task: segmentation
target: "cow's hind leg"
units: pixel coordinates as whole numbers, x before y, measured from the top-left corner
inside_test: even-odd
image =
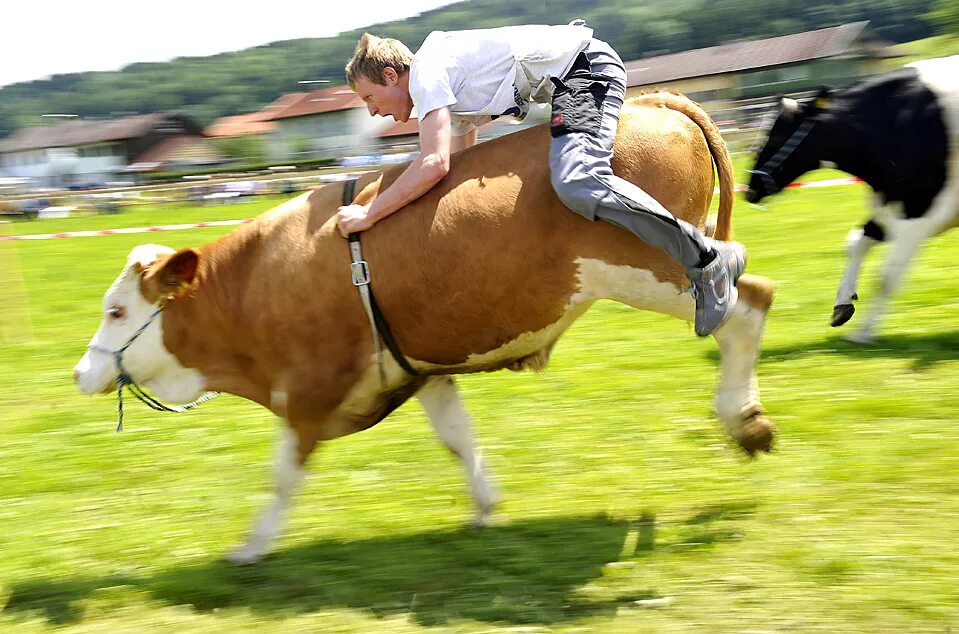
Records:
[[[771,281],[757,276],[743,275],[738,282],[739,300],[730,320],[714,333],[722,352],[722,375],[717,398],[717,412],[730,434],[744,450],[751,454],[770,450],[774,428],[766,417],[760,401],[756,369],[766,315],[771,305],[774,292]],[[580,303],[604,298],[622,302],[638,308],[656,311],[690,321],[694,319],[695,302],[689,293],[680,293],[675,285],[659,281],[647,271],[623,266],[609,265],[597,260],[579,260],[581,293],[573,299]]]
[[[862,265],[869,251],[883,239],[882,229],[873,221],[869,221],[862,229],[854,229],[848,234],[846,242],[847,258],[847,265],[840,283],[831,321],[833,328],[843,325],[853,316],[855,309],[853,302],[859,299],[857,290],[858,280]]]
[[[298,433],[284,423],[278,440],[274,470],[275,478],[274,497],[255,522],[246,543],[228,555],[227,560],[237,565],[253,563],[259,560],[268,550],[272,541],[281,530],[287,509],[289,508],[292,495],[303,479],[305,462],[315,446],[315,442],[301,443]]]
[[[485,468],[482,456],[475,445],[470,417],[466,410],[452,376],[438,376],[430,379],[416,395],[432,424],[435,431],[449,449],[460,458],[466,471],[469,484],[476,507],[475,525],[482,526],[487,524],[496,501],[496,493]]]
[[[767,279],[746,274],[738,281],[739,299],[733,314],[725,324],[713,334],[719,344],[722,358],[721,378],[716,401],[717,412],[731,437],[751,456],[758,451],[770,451],[773,442],[774,427],[766,416],[760,400],[756,370],[765,321],[773,296],[772,283]]]

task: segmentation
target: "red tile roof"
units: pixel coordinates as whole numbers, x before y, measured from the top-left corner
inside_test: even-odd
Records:
[[[222,117],[217,119],[203,131],[207,137],[233,137],[264,134],[275,128],[276,124],[270,121],[262,120],[270,114],[261,111],[253,113]]]
[[[269,120],[274,120],[305,116],[364,107],[363,101],[351,91],[348,85],[341,85],[313,91],[306,93],[296,93],[298,97],[282,108],[269,116]]]

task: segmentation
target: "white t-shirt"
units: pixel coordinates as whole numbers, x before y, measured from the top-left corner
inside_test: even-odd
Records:
[[[592,29],[578,24],[561,26],[530,25],[448,32],[436,31],[430,33],[414,56],[410,72],[409,91],[420,120],[434,110],[447,106],[451,108],[453,135],[460,136],[498,116],[525,117],[531,101],[547,102],[552,91],[551,77],[561,77],[569,70],[578,54],[584,50],[592,37]]]

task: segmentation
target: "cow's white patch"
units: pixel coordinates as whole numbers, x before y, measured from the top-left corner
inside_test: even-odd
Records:
[[[271,542],[281,529],[293,493],[302,480],[304,472],[298,457],[298,440],[295,432],[284,423],[278,439],[274,471],[275,477],[274,497],[255,523],[246,543],[227,557],[230,562],[237,564],[248,564],[256,561],[267,551]]]
[[[612,265],[597,259],[578,258],[576,262],[578,266],[579,290],[571,299],[570,304],[590,303],[600,299],[609,299],[621,302],[637,308],[658,312],[686,320],[692,320],[694,316],[695,304],[691,294],[682,292],[675,284],[658,280],[650,271],[622,265]]]
[[[103,299],[104,319],[90,342],[91,349],[87,350],[73,370],[79,389],[86,394],[96,394],[112,388],[119,373],[113,355],[108,352],[121,349],[139,329],[147,322],[158,306],[150,303],[141,295],[139,284],[140,278],[136,265],[147,266],[163,254],[173,253],[171,249],[156,245],[141,245],[132,250],[124,270],[107,291]],[[161,312],[122,355],[123,366],[135,381],[152,390],[160,399],[178,403],[188,402],[198,397],[205,389],[205,378],[195,370],[184,368],[163,345],[163,316]]]
[[[577,265],[578,290],[570,297],[565,314],[556,322],[536,332],[524,333],[496,350],[470,356],[467,364],[482,367],[503,359],[516,359],[536,352],[550,345],[584,312],[597,300],[608,299],[621,302],[633,307],[665,314],[686,320],[693,320],[695,305],[691,295],[680,291],[675,284],[660,281],[648,270],[626,266],[609,264],[599,259],[578,258],[574,261]]]
[[[942,111],[947,135],[949,152],[946,168],[946,181],[941,193],[933,202],[927,215],[934,235],[957,225],[959,214],[959,55],[949,57],[925,60],[911,64],[917,71],[922,81],[936,96]]]
[[[936,95],[942,109],[950,139],[953,144],[959,142],[959,55],[950,57],[925,60],[908,65],[915,68],[924,84]]]

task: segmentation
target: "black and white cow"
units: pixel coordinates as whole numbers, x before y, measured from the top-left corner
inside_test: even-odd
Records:
[[[860,229],[852,230],[847,239],[848,263],[837,294],[831,325],[840,326],[852,317],[857,293],[857,279],[863,261],[869,250],[881,241],[890,241],[890,252],[884,269],[878,301],[858,332],[847,338],[860,343],[872,343],[877,325],[906,268],[922,241],[959,224],[959,56],[922,61],[837,90],[823,89],[816,98],[802,105],[791,99],[781,99],[781,109],[752,171],[746,198],[752,203],[777,192],[804,173],[819,167],[822,162],[833,162],[838,168],[862,179],[874,190],[872,218]]]

